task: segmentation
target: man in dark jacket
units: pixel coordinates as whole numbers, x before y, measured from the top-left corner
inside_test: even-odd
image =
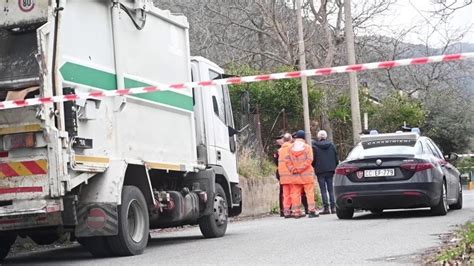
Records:
[[[331,141],[327,140],[327,131],[322,130],[317,133],[317,141],[313,141],[312,145],[313,149],[313,166],[318,179],[319,186],[321,191],[324,210],[319,214],[326,214],[335,213],[335,205],[333,187],[333,176],[338,163],[338,157],[336,149],[334,145]],[[331,211],[332,212],[328,211],[330,206]],[[329,195],[329,204],[328,201],[328,193]]]

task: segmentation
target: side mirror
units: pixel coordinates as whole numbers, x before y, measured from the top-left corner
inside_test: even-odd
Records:
[[[452,162],[456,161],[459,157],[459,155],[453,152],[450,153],[444,156],[447,161]]]
[[[235,129],[230,126],[228,126],[228,129],[229,137],[231,137],[237,134],[240,134],[241,133],[249,127],[249,124],[247,124],[247,125],[243,127],[243,128],[239,130]]]

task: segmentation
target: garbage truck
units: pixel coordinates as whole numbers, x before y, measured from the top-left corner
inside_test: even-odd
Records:
[[[81,95],[114,90],[224,78],[224,70],[206,58],[190,56],[189,25],[186,17],[156,8],[150,0],[0,0],[0,259],[4,259],[18,237],[28,237],[38,244],[50,244],[68,233],[95,256],[125,256],[141,254],[147,246],[151,229],[174,227],[186,225],[198,225],[205,238],[221,237],[225,234],[229,217],[239,215],[242,210],[242,195],[237,172],[236,139],[229,93],[226,86],[195,87],[141,94],[79,98],[73,101],[27,105],[12,109],[2,108],[2,101],[14,100],[18,102],[32,98],[45,99],[60,95]]]

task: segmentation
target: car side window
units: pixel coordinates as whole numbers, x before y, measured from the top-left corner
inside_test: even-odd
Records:
[[[431,140],[430,141],[430,142],[434,148],[436,153],[437,153],[439,158],[444,159],[444,158],[443,154],[436,144]]]
[[[440,155],[429,139],[427,142],[429,148],[434,156],[440,159],[444,159],[442,157],[442,155]]]

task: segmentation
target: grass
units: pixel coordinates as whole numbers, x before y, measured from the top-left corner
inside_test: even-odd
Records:
[[[474,255],[474,222],[468,222],[457,234],[457,236],[460,240],[453,246],[446,249],[442,251],[440,255],[438,256],[437,261],[442,263],[451,265],[458,264],[470,264],[474,263],[473,257]]]

